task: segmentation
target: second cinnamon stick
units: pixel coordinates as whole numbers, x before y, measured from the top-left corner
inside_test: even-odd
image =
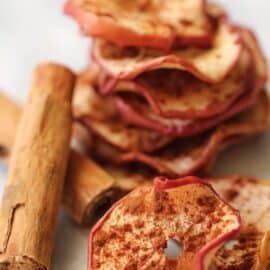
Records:
[[[63,204],[67,212],[70,216],[77,224],[85,226],[93,222],[96,211],[105,204],[111,202],[117,194],[115,194],[116,189],[114,179],[99,166],[94,162],[88,158],[72,150],[71,151],[63,197]],[[17,129],[21,116],[22,110],[18,104],[0,92],[0,148],[2,148],[2,154],[0,150],[0,158],[6,162],[8,162],[14,142]]]

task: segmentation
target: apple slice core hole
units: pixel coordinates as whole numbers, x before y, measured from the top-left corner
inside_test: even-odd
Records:
[[[232,250],[238,243],[239,245],[239,241],[235,240],[229,240],[226,244],[225,242],[224,248],[227,250]]]
[[[164,252],[165,254],[168,259],[175,259],[179,258],[182,254],[183,247],[181,242],[175,239],[169,239],[166,244],[166,248],[164,248]]]

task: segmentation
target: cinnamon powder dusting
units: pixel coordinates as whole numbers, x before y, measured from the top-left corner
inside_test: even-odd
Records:
[[[164,250],[169,239],[175,239],[180,240],[183,248],[181,255],[177,261],[177,267],[183,263],[187,269],[192,269],[197,252],[207,243],[224,233],[231,230],[231,228],[238,225],[238,220],[235,215],[235,211],[221,201],[209,186],[200,184],[192,184],[166,189],[156,189],[149,186],[140,187],[131,193],[115,207],[112,212],[94,234],[93,241],[93,260],[94,270],[134,270],[148,269],[159,270],[170,270],[175,269],[176,262],[171,262],[166,256]],[[227,220],[222,219],[223,215],[227,215]]]

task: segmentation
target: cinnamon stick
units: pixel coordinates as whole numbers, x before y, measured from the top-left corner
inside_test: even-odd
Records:
[[[88,158],[72,150],[71,150],[64,192],[63,195],[63,204],[66,211],[74,221],[80,225],[86,226],[93,222],[95,215],[103,205],[112,201],[116,195],[115,180],[99,166],[94,162]],[[0,158],[6,162],[8,162],[10,154],[19,122],[22,110],[18,104],[0,92],[0,149],[3,149],[2,154],[0,150]]]
[[[71,111],[72,90],[74,83],[74,76],[71,71],[60,65],[44,64],[37,67],[34,73],[31,91],[20,122],[10,163],[10,168],[2,202],[0,213],[0,270],[13,269],[46,270],[50,268],[51,257],[58,210],[63,188],[69,153],[72,120]]]

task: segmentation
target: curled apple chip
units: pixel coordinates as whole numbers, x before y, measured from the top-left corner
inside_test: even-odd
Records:
[[[221,178],[211,179],[211,183],[220,196],[228,203],[240,211],[243,224],[241,231],[233,240],[227,243],[218,251],[212,262],[212,266],[211,270],[218,269],[222,270],[229,269],[266,270],[269,262],[270,256],[269,249],[270,251],[270,182],[256,179],[251,177],[246,177],[236,176],[229,178]]]
[[[236,176],[229,178],[216,178],[210,179],[211,184],[224,200],[234,207],[238,209],[241,213],[244,225],[251,225],[256,226],[259,230],[264,232],[269,231],[270,227],[270,181],[257,179],[253,177]]]
[[[154,132],[127,125],[122,119],[115,107],[115,106],[110,97],[102,97],[96,90],[98,82],[98,77],[95,70],[91,69],[79,76],[75,88],[73,102],[73,113],[74,117],[84,124],[87,127],[95,134],[101,137],[110,144],[124,151],[141,151],[150,152],[159,148],[169,143],[174,138],[170,137],[165,137]]]
[[[191,136],[202,132],[213,127],[219,123],[239,113],[245,109],[251,106],[256,102],[259,92],[263,88],[267,78],[267,65],[262,51],[254,35],[250,30],[241,29],[243,39],[246,47],[251,52],[254,65],[254,74],[248,78],[247,89],[245,89],[245,93],[234,102],[225,112],[215,116],[207,118],[202,121],[186,119],[181,119],[173,118],[169,119],[156,114],[151,110],[146,102],[140,99],[115,96],[115,101],[118,109],[124,117],[125,121],[131,124],[137,125],[162,134],[171,134],[179,136]]]
[[[269,252],[270,246],[269,242],[270,238],[270,234],[266,232],[262,232],[258,230],[255,226],[250,225],[243,228],[237,237],[231,241],[230,241],[222,248],[218,251],[215,257],[212,261],[210,269],[213,270],[243,269],[248,270],[267,270],[269,261]]]
[[[177,139],[170,144],[157,151],[150,154],[146,154],[141,152],[132,152],[113,156],[112,159],[119,162],[127,162],[138,161],[148,165],[156,170],[160,173],[170,176],[178,175],[179,176],[188,175],[201,170],[209,165],[216,156],[219,150],[237,140],[257,134],[263,131],[267,126],[269,122],[269,99],[266,91],[262,91],[255,105],[238,115],[212,130],[197,136],[189,138],[181,138]]]
[[[265,90],[260,95],[258,101],[251,108],[232,118],[223,124],[208,132],[191,138],[180,138],[175,140],[166,146],[150,154],[146,154],[138,151],[122,152],[113,147],[99,138],[96,138],[89,148],[89,151],[94,158],[120,164],[128,164],[136,162],[144,164],[160,173],[171,177],[188,175],[200,172],[208,169],[216,157],[219,151],[232,144],[262,132],[269,125],[269,99]],[[85,138],[81,141],[84,145]]]
[[[150,49],[130,47],[124,48],[120,48],[106,41],[97,39],[93,45],[92,55],[96,62],[115,80],[123,79],[130,80],[143,73],[162,68],[183,70],[190,73],[199,79],[211,83],[216,83],[222,81],[235,66],[240,56],[243,47],[240,34],[238,28],[232,26],[225,20],[220,20],[217,29],[211,48],[202,49],[192,47],[181,49],[176,49],[169,53],[165,53],[162,51]],[[105,89],[109,90],[111,89],[105,86]]]
[[[253,89],[246,89],[246,93],[235,102],[223,113],[204,119],[192,119],[170,118],[165,118],[154,113],[145,102],[134,97],[132,99],[128,97],[123,98],[119,96],[114,97],[115,103],[119,112],[122,116],[125,122],[137,126],[142,127],[156,133],[173,136],[182,137],[187,137],[196,135],[206,131],[214,127],[228,119],[236,115],[254,104],[257,99],[259,90],[252,82],[247,87]]]
[[[241,28],[241,35],[245,44],[245,46],[249,49],[253,56],[254,62],[255,72],[256,78],[255,83],[256,81],[256,87],[260,89],[264,87],[267,80],[268,74],[267,60],[266,59],[263,53],[255,34],[249,29],[247,28]]]
[[[166,69],[157,70],[143,74],[133,81],[120,81],[114,89],[114,91],[121,95],[131,92],[143,97],[146,102],[150,105],[153,112],[166,118],[206,118],[223,112],[241,95],[248,89],[253,69],[250,52],[244,49],[237,64],[230,74],[221,82],[216,84],[211,84],[203,82],[186,72]],[[133,99],[130,95],[126,99],[128,104],[128,99]]]
[[[151,269],[164,270],[174,269],[199,270],[208,269],[209,264],[217,249],[225,242],[232,238],[240,230],[240,218],[238,212],[222,201],[209,184],[200,179],[192,177],[170,181],[158,178],[154,181],[154,185],[146,185],[139,187],[115,204],[94,227],[91,232],[89,242],[89,270],[104,269],[118,270],[131,269]],[[168,259],[164,250],[169,239],[175,239],[181,243],[182,251],[176,260]]]
[[[126,46],[140,46],[151,47],[161,49],[168,49],[175,45],[194,45],[205,46],[209,45],[212,39],[212,29],[210,21],[206,13],[205,6],[205,1],[201,0],[178,1],[178,0],[165,1],[161,0],[68,0],[64,8],[65,13],[73,17],[79,24],[84,33],[91,36],[98,37],[112,42],[121,47]]]

